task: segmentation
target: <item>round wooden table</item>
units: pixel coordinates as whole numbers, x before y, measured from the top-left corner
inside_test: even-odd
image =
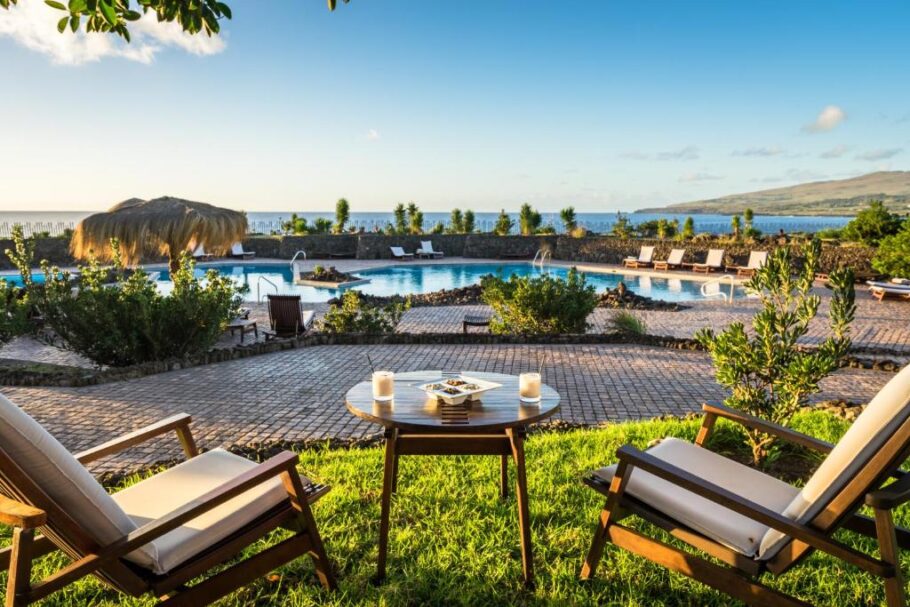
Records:
[[[395,398],[386,404],[373,400],[371,381],[360,382],[346,393],[346,406],[352,414],[385,427],[386,446],[382,497],[377,580],[381,581],[385,577],[391,498],[397,487],[398,458],[402,455],[497,455],[501,456],[500,477],[500,494],[502,498],[508,497],[508,462],[510,455],[515,462],[516,490],[524,580],[528,584],[533,584],[533,565],[524,448],[527,426],[548,418],[558,411],[560,399],[558,393],[547,385],[542,385],[540,402],[531,405],[519,401],[519,377],[510,375],[465,371],[456,374],[439,371],[395,373]],[[415,386],[458,374],[499,383],[503,387],[482,394],[480,400],[459,405],[450,405],[429,396]]]

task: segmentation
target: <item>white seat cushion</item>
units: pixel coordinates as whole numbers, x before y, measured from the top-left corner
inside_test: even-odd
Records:
[[[798,494],[783,512],[785,516],[806,524],[814,519],[846,485],[848,481],[858,473],[910,415],[910,365],[907,365],[884,386],[855,421]],[[760,553],[762,559],[771,559],[789,539],[779,531],[770,530],[762,542]]]
[[[163,574],[226,537],[288,498],[279,476],[246,492],[155,540],[127,556],[127,559],[152,569],[155,573]],[[141,526],[173,511],[257,465],[253,462],[217,448],[198,456],[114,494],[112,498],[121,507],[137,526]]]
[[[92,475],[60,443],[32,418],[0,393],[0,447],[31,479],[45,493],[75,520],[89,536],[102,545],[110,543],[134,530],[136,526]]]
[[[642,470],[633,468],[625,491],[670,518],[691,528],[749,557],[755,557],[768,527],[674,484]],[[646,451],[647,453],[712,483],[777,512],[782,512],[798,492],[796,488],[735,461],[688,442],[673,438],[668,438]],[[616,465],[594,472],[608,482],[615,475]]]

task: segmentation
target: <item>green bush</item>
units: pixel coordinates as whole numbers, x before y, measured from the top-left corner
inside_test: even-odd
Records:
[[[27,291],[12,284],[5,280],[0,280],[0,344],[6,343],[13,338],[28,332],[30,328],[29,320],[31,305]]]
[[[493,333],[546,334],[584,333],[588,326],[587,319],[596,306],[598,299],[594,287],[586,283],[584,275],[572,268],[565,280],[546,275],[535,277],[521,277],[513,275],[507,280],[494,276],[486,276],[481,280],[483,302],[491,306],[495,312],[490,326]]]
[[[194,277],[194,264],[190,255],[184,254],[180,262],[180,269],[172,274],[173,291],[166,295],[160,293],[148,274],[139,269],[117,283],[108,283],[110,271],[93,261],[82,267],[78,282],[44,263],[46,285],[44,310],[48,324],[62,339],[65,346],[100,365],[119,366],[197,355],[209,350],[223,332],[228,321],[238,313],[240,302],[239,290],[229,278],[211,269],[202,280]],[[114,267],[121,277],[125,276],[121,267]]]
[[[828,315],[831,335],[811,349],[802,348],[797,341],[806,335],[818,311],[820,297],[811,292],[821,250],[820,243],[816,238],[805,247],[803,268],[796,274],[789,246],[777,248],[746,285],[747,290],[758,294],[762,306],[752,320],[752,333],[748,334],[743,323],[735,322],[718,334],[708,327],[695,334],[698,341],[711,354],[718,383],[732,391],[725,403],[729,406],[785,426],[797,411],[807,404],[809,396],[819,390],[818,383],[836,368],[851,344],[848,332],[855,313],[853,275],[851,269],[838,269],[830,275],[832,294]],[[747,430],[747,438],[755,464],[761,464],[772,454],[775,438],[757,430]]]
[[[320,326],[322,331],[335,334],[344,333],[384,334],[394,332],[404,312],[410,308],[410,298],[406,299],[404,303],[396,302],[381,306],[373,306],[362,302],[358,291],[351,290],[344,293],[339,304],[333,304],[326,314]]]
[[[883,238],[897,234],[901,227],[901,221],[900,217],[889,212],[881,201],[871,201],[869,207],[859,212],[843,229],[842,234],[845,239],[873,246],[877,245]]]
[[[884,274],[894,277],[910,278],[910,219],[904,221],[901,231],[896,234],[882,239],[872,261],[872,265],[875,270]]]
[[[647,335],[647,324],[640,318],[631,312],[624,310],[618,310],[613,313],[608,320],[608,329],[614,332],[626,335]]]

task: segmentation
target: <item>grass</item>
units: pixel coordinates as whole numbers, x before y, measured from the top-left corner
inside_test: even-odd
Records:
[[[537,589],[526,591],[521,583],[519,545],[514,497],[505,502],[498,500],[498,460],[492,457],[404,457],[401,461],[399,491],[393,502],[388,579],[380,588],[371,584],[376,562],[382,458],[381,449],[315,449],[301,453],[301,468],[318,481],[333,484],[333,490],[315,506],[315,515],[339,575],[340,591],[328,595],[317,586],[309,558],[302,558],[221,602],[225,605],[350,605],[354,606],[455,605],[731,605],[730,599],[704,586],[609,545],[596,580],[582,584],[577,578],[603,499],[578,481],[584,472],[613,462],[616,449],[627,442],[644,448],[652,440],[669,435],[693,439],[700,421],[674,419],[618,424],[601,429],[535,433],[528,442],[529,484]],[[813,603],[825,605],[882,605],[882,587],[874,578],[824,555],[814,555],[772,585]],[[151,605],[152,599],[126,599],[91,579],[48,599],[47,605]],[[824,412],[801,413],[793,424],[798,429],[829,440],[837,440],[847,423]],[[713,446],[724,451],[740,445],[735,427],[719,423]],[[872,550],[872,542],[845,533],[842,539],[865,552]],[[50,556],[40,563],[37,574],[46,574],[64,560]],[[898,519],[905,526],[910,520],[907,510],[899,512]],[[781,458],[803,458],[800,454],[788,453]]]

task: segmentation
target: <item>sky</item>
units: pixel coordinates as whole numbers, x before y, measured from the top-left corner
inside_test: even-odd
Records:
[[[456,1],[352,0],[329,13],[323,0],[227,0],[234,12],[218,38],[191,37],[145,18],[135,25],[132,45],[102,34],[58,34],[58,12],[38,0],[19,0],[19,6],[0,12],[0,87],[5,103],[0,125],[0,210],[98,210],[130,197],[178,196],[250,211],[329,211],[340,196],[349,199],[353,211],[388,211],[398,202],[416,201],[425,211],[517,209],[523,201],[549,212],[572,204],[579,212],[625,210],[886,170],[910,170],[910,3],[905,0],[855,1],[657,2],[590,0],[462,0]]]

